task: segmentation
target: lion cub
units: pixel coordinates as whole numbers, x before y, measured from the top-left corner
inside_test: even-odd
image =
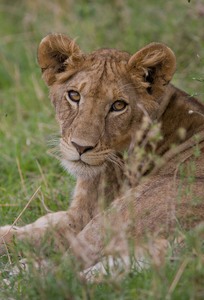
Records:
[[[47,232],[51,232],[50,237],[57,247],[63,243],[66,249],[71,246],[75,254],[81,258],[85,266],[89,266],[100,260],[100,258],[108,253],[127,253],[128,240],[133,239],[138,250],[144,238],[149,236],[164,240],[171,238],[177,225],[185,229],[191,229],[204,219],[204,105],[194,98],[181,91],[169,83],[176,69],[176,60],[173,52],[163,44],[153,42],[132,55],[115,49],[101,49],[89,54],[83,53],[73,39],[61,34],[50,34],[41,41],[38,51],[38,60],[45,82],[49,87],[51,100],[56,112],[61,134],[59,144],[62,165],[71,173],[77,177],[75,192],[69,210],[49,214],[26,226],[13,228],[6,226],[0,228],[1,250],[4,251],[4,243],[11,244],[14,236],[17,240],[27,239],[37,247]],[[151,123],[160,122],[161,138],[154,148],[146,142],[145,153],[153,151],[160,159],[160,164],[151,164],[137,185],[129,187],[125,176],[123,156],[137,141],[137,134],[143,125],[144,115]],[[141,148],[148,134],[144,135],[140,142]],[[194,180],[188,181],[189,176]]]

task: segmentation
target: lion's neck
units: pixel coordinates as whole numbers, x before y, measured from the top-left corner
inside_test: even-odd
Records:
[[[178,145],[192,137],[196,133],[204,129],[204,105],[197,100],[196,98],[192,97],[184,92],[171,85],[170,84],[168,91],[169,97],[162,100],[166,103],[163,103],[163,110],[160,115],[158,119],[162,123],[161,131],[162,129],[163,140],[158,146],[157,152],[161,155],[170,149],[172,144]]]

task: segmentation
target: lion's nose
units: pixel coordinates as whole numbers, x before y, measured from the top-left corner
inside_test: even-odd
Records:
[[[73,146],[74,146],[80,155],[81,155],[86,152],[93,149],[95,147],[91,146],[82,146],[78,144],[73,141],[72,142]]]

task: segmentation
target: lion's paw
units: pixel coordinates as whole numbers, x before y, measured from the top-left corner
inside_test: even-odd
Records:
[[[13,238],[17,229],[17,227],[12,226],[8,225],[6,226],[0,227],[0,254],[3,254],[7,252],[7,245],[11,244],[11,243],[13,240]]]

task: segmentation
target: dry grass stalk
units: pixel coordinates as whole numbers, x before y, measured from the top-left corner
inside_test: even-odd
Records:
[[[29,206],[30,204],[38,193],[41,188],[41,187],[40,185],[31,197],[23,209],[18,216],[14,221],[6,233],[2,236],[0,236],[0,240],[1,238],[5,244],[4,239],[4,238],[10,231],[15,225],[18,221]]]

